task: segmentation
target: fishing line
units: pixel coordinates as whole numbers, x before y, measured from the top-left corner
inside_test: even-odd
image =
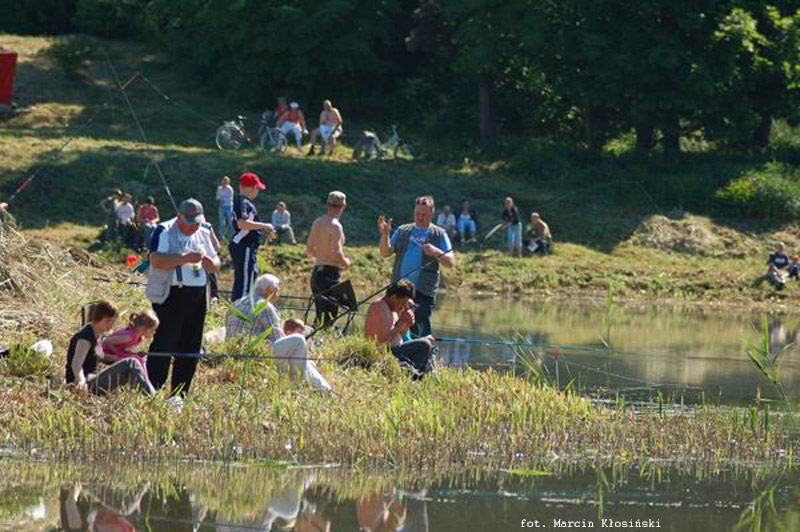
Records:
[[[101,112],[109,108],[108,102],[106,102],[92,114],[89,119],[75,130],[75,135],[66,140],[62,145],[53,152],[46,161],[39,166],[26,180],[22,182],[16,190],[7,200],[10,205],[20,193],[24,191],[41,172],[45,168],[44,164],[48,164],[61,156],[64,150],[73,142],[79,138],[77,135],[87,129],[95,120]]]
[[[149,146],[149,141],[124,86],[121,82],[116,70],[107,51],[102,49],[113,76],[115,82],[130,112],[135,124],[144,143]],[[156,158],[152,156],[152,163],[155,167],[160,178],[163,186],[176,213],[178,212],[178,207],[167,183],[166,179]]]
[[[218,120],[214,120],[200,113],[187,105],[179,103],[166,94],[155,85],[148,77],[141,73],[137,73],[142,80],[155,92],[166,101],[175,106],[199,118],[212,125],[218,126],[222,119]]]

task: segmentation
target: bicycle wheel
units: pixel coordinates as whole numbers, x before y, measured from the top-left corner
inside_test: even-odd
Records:
[[[244,135],[240,129],[231,125],[226,124],[219,127],[216,134],[216,145],[221,150],[237,150],[244,144],[246,140]]]
[[[271,128],[262,135],[259,142],[261,149],[266,152],[273,152],[284,153],[287,147],[287,141],[286,137],[279,129]]]
[[[279,129],[276,128],[272,130],[272,138],[273,150],[279,153],[285,153],[287,149],[288,145],[288,140],[285,134]]]
[[[367,139],[360,139],[353,148],[352,159],[360,162],[367,160],[369,148],[373,142]]]
[[[411,148],[407,143],[404,142],[395,147],[393,154],[395,160],[414,160],[415,156]]]

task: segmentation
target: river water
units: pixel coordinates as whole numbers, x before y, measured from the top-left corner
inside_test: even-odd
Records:
[[[49,464],[0,458],[0,530],[194,531],[283,530],[310,531],[481,531],[556,528],[571,524],[572,528],[643,529],[643,525],[660,525],[660,530],[800,530],[800,473],[749,464],[735,470],[712,471],[628,466],[600,470],[568,468],[555,471],[462,472],[456,476],[431,478],[418,472],[407,476],[397,471],[357,472],[341,468],[284,468],[254,464],[220,465],[201,463],[177,463],[128,466],[117,464]],[[556,373],[556,344],[559,348],[558,375],[562,387],[569,381],[587,394],[614,394],[619,391],[647,401],[658,391],[677,400],[748,404],[758,394],[775,396],[775,389],[755,370],[746,353],[748,344],[758,340],[763,317],[757,313],[669,307],[640,307],[586,303],[559,303],[487,298],[443,300],[434,317],[435,334],[446,339],[440,343],[442,361],[450,365],[520,371],[519,359],[532,349],[528,346],[509,347],[499,341],[550,346],[534,348],[551,379]],[[800,328],[800,317],[771,315],[766,323],[770,352],[783,351],[782,381],[792,396],[800,386],[795,342]]]
[[[764,314],[735,310],[703,310],[698,307],[608,305],[604,302],[592,303],[538,302],[494,297],[470,299],[444,299],[434,315],[434,333],[447,339],[440,343],[442,360],[448,365],[502,368],[530,349],[524,346],[495,345],[501,341],[562,346],[557,353],[555,347],[535,348],[551,377],[555,378],[555,355],[559,355],[559,379],[562,386],[572,380],[584,390],[622,391],[646,399],[658,392],[676,401],[744,404],[760,394],[765,397],[778,397],[777,391],[750,361],[747,351],[750,344],[761,342]],[[791,397],[800,390],[800,349],[796,345],[800,331],[800,315],[772,315],[767,318],[770,351],[774,354],[784,350],[780,364],[782,383]]]
[[[480,475],[471,473],[445,479],[404,478],[328,469],[277,470],[258,466],[221,466],[174,463],[157,467],[105,467],[96,463],[85,467],[22,463],[6,460],[0,480],[0,530],[191,531],[253,531],[257,530],[334,531],[480,531],[531,529],[538,525],[552,529],[569,520],[579,525],[617,530],[644,523],[672,531],[728,531],[740,524],[746,530],[754,529],[753,520],[759,520],[763,530],[800,530],[800,505],[797,473],[781,473],[759,477],[729,473],[712,478],[696,473],[630,469],[565,471],[553,476],[521,476],[502,472]]]

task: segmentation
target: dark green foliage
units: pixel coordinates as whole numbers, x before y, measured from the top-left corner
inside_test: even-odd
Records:
[[[67,37],[61,37],[54,45],[47,49],[47,54],[58,66],[64,70],[67,75],[73,78],[78,78],[82,76],[84,71],[97,52],[96,47],[90,38],[78,36],[71,36]]]
[[[0,373],[9,376],[36,379],[50,376],[51,368],[48,358],[39,352],[33,350],[19,345],[12,347],[9,356],[0,359]]]
[[[150,0],[78,0],[75,18],[75,24],[78,31],[99,36],[118,39],[129,38],[136,38],[148,36],[147,10]]]
[[[717,193],[717,198],[722,200],[737,208],[738,213],[756,217],[760,217],[786,221],[795,220],[800,216],[800,173],[794,168],[775,163],[767,165],[763,170],[751,172],[731,182]]]
[[[775,119],[798,120],[797,92],[800,82],[800,12],[796,1],[758,2],[754,0],[684,0],[640,2],[617,0],[512,0],[80,0],[61,2],[24,0],[0,21],[0,29],[23,32],[78,31],[115,38],[141,38],[169,51],[177,65],[188,71],[199,86],[223,93],[243,108],[271,108],[279,94],[301,101],[313,123],[321,100],[330,96],[346,113],[346,121],[402,122],[422,132],[452,135],[463,145],[476,141],[493,156],[505,149],[507,139],[543,137],[598,152],[619,136],[635,135],[633,146],[639,152],[718,148],[760,150],[767,147]]]
[[[4,3],[0,11],[0,31],[35,34],[62,34],[74,31],[73,19],[77,4],[77,0],[12,0]]]

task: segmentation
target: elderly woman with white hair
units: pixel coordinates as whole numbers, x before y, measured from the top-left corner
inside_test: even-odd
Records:
[[[279,298],[280,284],[278,277],[272,274],[265,274],[258,277],[255,281],[252,294],[247,294],[233,303],[233,308],[229,311],[226,321],[226,337],[230,338],[235,336],[244,335],[257,337],[267,332],[270,342],[274,342],[284,336],[277,310],[273,303]]]

